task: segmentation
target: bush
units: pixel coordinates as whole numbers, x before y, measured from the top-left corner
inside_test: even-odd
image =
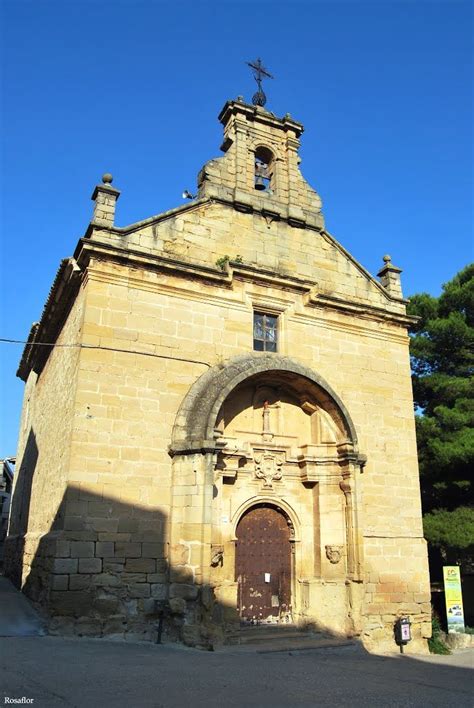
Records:
[[[428,641],[428,645],[430,653],[434,654],[445,655],[451,654],[450,650],[443,640],[442,635],[441,627],[439,619],[437,615],[433,613],[432,616],[432,637]]]

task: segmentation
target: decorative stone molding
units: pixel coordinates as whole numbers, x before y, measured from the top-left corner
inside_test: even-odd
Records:
[[[305,445],[300,448],[300,453],[297,458],[300,471],[301,481],[304,483],[315,483],[321,480],[321,476],[328,477],[328,470],[337,477],[341,476],[337,468],[340,458],[336,447],[334,444],[334,451],[332,455],[327,454],[331,449],[332,446],[320,445]]]
[[[295,541],[295,530],[294,525],[290,517],[286,516],[287,520],[287,523],[289,531],[289,540],[291,541]],[[294,552],[294,544],[292,544],[292,552]]]
[[[46,302],[40,322],[33,324],[17,372],[17,376],[26,382],[31,370],[40,374],[53,348],[49,346],[36,346],[43,342],[54,342],[57,337],[74,302],[83,279],[84,274],[74,258],[67,258],[62,260]]]
[[[218,475],[233,483],[236,480],[238,471],[247,464],[251,454],[247,448],[240,448],[234,439],[221,436],[216,439],[216,448],[219,452],[217,458],[216,471]]]
[[[326,545],[325,547],[327,560],[328,559],[331,564],[335,564],[339,563],[342,557],[344,546],[342,545]]]

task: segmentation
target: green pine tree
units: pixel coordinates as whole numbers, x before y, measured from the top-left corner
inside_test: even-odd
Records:
[[[443,293],[437,299],[425,293],[412,296],[408,308],[409,314],[420,318],[411,328],[411,343],[412,375],[416,413],[416,421],[425,535],[431,546],[440,548],[445,559],[462,549],[466,550],[474,545],[474,499],[472,477],[474,466],[474,264],[468,266],[443,287]]]

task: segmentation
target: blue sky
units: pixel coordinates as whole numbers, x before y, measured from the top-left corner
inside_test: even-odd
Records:
[[[216,116],[226,100],[241,94],[250,102],[255,86],[245,62],[260,55],[276,79],[266,83],[267,108],[280,116],[288,112],[305,125],[301,153],[303,174],[322,196],[327,229],[374,275],[385,252],[401,267],[405,295],[423,291],[438,295],[442,284],[472,260],[472,3],[459,0],[312,2],[291,1],[185,2],[102,0],[2,1],[2,181],[1,248],[2,283],[0,337],[25,340],[32,322],[38,319],[61,258],[71,255],[92,214],[91,192],[103,173],[110,170],[121,193],[115,221],[121,226],[179,205],[183,188],[193,190],[197,173],[204,162],[220,153],[221,129]],[[0,344],[2,368],[0,457],[14,454],[24,384],[14,377],[22,346]]]

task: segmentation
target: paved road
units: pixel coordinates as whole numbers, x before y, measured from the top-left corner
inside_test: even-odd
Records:
[[[0,636],[32,636],[45,634],[42,621],[25,596],[15,588],[7,578],[0,576]]]
[[[5,705],[4,698],[34,698],[33,708],[75,706],[79,708],[193,708],[298,707],[321,706],[360,708],[421,707],[470,708],[474,705],[473,652],[468,649],[449,657],[371,656],[358,646],[287,653],[226,652],[222,653],[203,652],[171,645],[159,646],[149,644],[49,637],[13,637],[0,639],[0,706]]]

